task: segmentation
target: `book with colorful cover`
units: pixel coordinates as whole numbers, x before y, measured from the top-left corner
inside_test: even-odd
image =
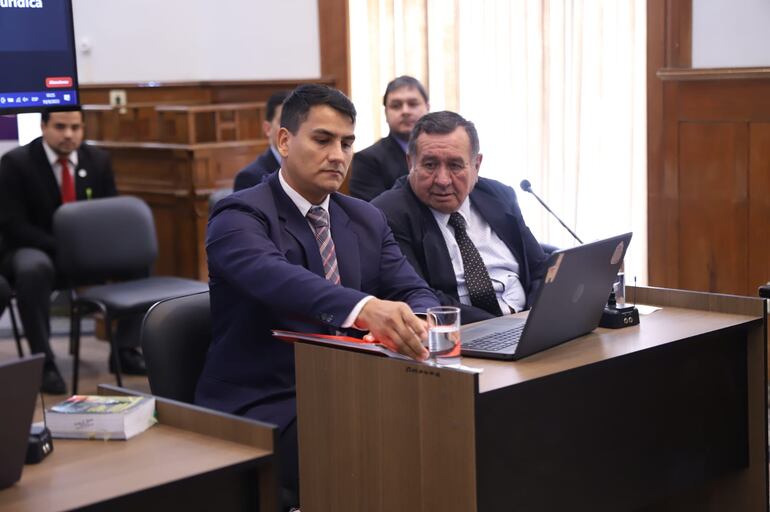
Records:
[[[136,396],[114,396],[76,395],[51,407],[46,413],[46,423],[53,436],[59,438],[86,439],[115,439],[126,440],[137,435],[156,423],[154,415],[155,409],[155,401],[154,397]]]

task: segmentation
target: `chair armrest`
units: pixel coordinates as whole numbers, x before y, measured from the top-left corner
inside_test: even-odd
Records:
[[[770,299],[770,284],[766,284],[766,285],[759,286],[758,291],[758,293],[760,297]]]

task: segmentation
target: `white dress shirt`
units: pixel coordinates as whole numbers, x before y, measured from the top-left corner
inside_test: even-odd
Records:
[[[500,307],[504,314],[523,310],[526,305],[526,294],[519,278],[519,263],[510,250],[470,202],[467,197],[457,212],[465,219],[467,234],[476,247],[488,271]],[[462,304],[471,305],[469,293],[465,281],[463,264],[460,250],[454,235],[454,228],[448,225],[450,215],[431,209],[445,240],[455,274],[459,299]]]
[[[313,205],[287,183],[283,176],[282,169],[279,169],[279,182],[282,188],[298,209],[308,223],[312,230],[314,230],[313,226],[307,218],[307,214],[312,206],[319,206],[329,213],[329,194],[319,205]],[[342,328],[347,328],[354,327],[354,323],[364,305],[374,297],[370,295],[360,300],[354,307],[341,325]],[[331,221],[330,223],[330,237],[331,235]]]
[[[62,167],[59,161],[60,157],[43,139],[43,147],[54,174],[57,183],[61,188]],[[78,164],[78,155],[77,151],[73,151],[67,156],[69,170],[70,174],[73,179],[73,184],[75,181],[75,174]]]

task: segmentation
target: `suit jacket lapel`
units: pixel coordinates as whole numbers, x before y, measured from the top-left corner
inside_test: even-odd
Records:
[[[388,150],[390,157],[388,161],[393,163],[388,168],[391,175],[390,178],[394,181],[401,176],[408,174],[408,165],[406,155],[404,151],[396,140],[394,135],[391,134],[386,138]]]
[[[86,193],[86,189],[90,187],[92,182],[92,178],[90,169],[92,168],[91,162],[85,152],[80,149],[78,151],[78,164],[75,170],[74,175],[76,194],[77,199],[79,200],[90,199]]]
[[[297,242],[302,248],[305,255],[305,259],[308,269],[322,277],[325,277],[323,266],[317,242],[311,228],[296,206],[286,194],[281,187],[277,172],[270,176],[269,181],[276,203],[276,207],[279,218],[282,223],[284,228]]]
[[[42,138],[39,138],[34,141],[32,149],[32,156],[34,160],[33,167],[37,173],[41,184],[52,210],[56,209],[61,203],[61,195],[60,188],[57,182],[50,163],[49,162],[42,143]]]
[[[470,195],[471,202],[494,231],[512,252],[520,266],[520,278],[525,286],[527,264],[523,247],[523,240],[517,220],[510,212],[510,205],[504,204],[493,196],[482,190],[475,188]]]
[[[345,210],[336,203],[336,194],[332,194],[329,204],[331,231],[335,246],[336,256],[340,274],[341,284],[346,287],[360,289],[361,285],[361,267],[359,251],[358,236],[351,228],[350,219]]]
[[[421,241],[423,256],[425,263],[425,279],[432,283],[434,288],[441,290],[452,295],[456,298],[459,298],[454,270],[444,237],[431,210],[415,196],[408,181],[404,185],[408,191],[407,195],[411,204],[410,208],[414,208],[419,211],[420,231],[417,235],[417,239]]]

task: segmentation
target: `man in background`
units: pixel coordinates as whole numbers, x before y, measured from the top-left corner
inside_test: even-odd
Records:
[[[372,203],[384,212],[402,251],[413,266],[434,290],[442,304],[461,307],[463,324],[524,310],[529,306],[532,294],[539,285],[545,273],[546,256],[524,221],[513,189],[499,182],[477,176],[483,158],[479,151],[479,139],[474,124],[455,113],[444,111],[425,115],[415,126],[408,147],[410,172],[394,188],[380,195]]]
[[[45,354],[45,361],[42,388],[45,393],[66,394],[66,386],[56,365],[50,342],[50,299],[57,282],[54,264],[55,241],[53,233],[53,218],[55,212],[63,203],[115,196],[116,190],[109,155],[104,151],[83,143],[83,113],[78,109],[62,111],[47,110],[42,113],[41,122],[42,136],[5,154],[0,161],[0,235],[2,242],[0,249],[0,272],[8,278],[16,292],[17,303],[24,331],[32,352]],[[143,375],[146,371],[143,357],[136,347],[139,342],[137,325],[130,334],[124,330],[125,324],[118,326],[118,344],[122,347],[119,354],[123,373]]]
[[[288,95],[289,91],[280,91],[271,95],[266,104],[266,116],[263,125],[263,131],[269,142],[268,148],[256,159],[238,173],[234,181],[234,191],[242,190],[261,183],[264,177],[278,170],[280,166],[280,155],[277,149],[277,135],[280,128],[280,120],[282,109],[282,104]]]
[[[389,135],[371,146],[357,153],[353,159],[349,189],[351,196],[370,201],[386,190],[390,189],[398,178],[408,173],[406,155],[407,145],[411,131],[418,119],[428,112],[429,108],[428,94],[422,84],[416,79],[410,76],[401,76],[388,83],[383,99],[386,120],[390,130]]]
[[[340,92],[323,85],[310,84],[297,87],[284,102],[278,144],[283,167],[258,185],[231,195],[217,203],[209,222],[206,245],[209,269],[213,340],[196,391],[195,404],[279,425],[278,451],[281,455],[281,480],[286,505],[296,506],[299,489],[294,351],[291,344],[274,339],[271,330],[283,330],[332,334],[351,328],[360,335],[369,330],[376,339],[393,344],[400,352],[420,360],[428,356],[420,341],[427,336],[425,325],[414,313],[439,304],[435,296],[404,258],[381,212],[369,204],[338,193],[352,159],[356,110],[348,98]]]

